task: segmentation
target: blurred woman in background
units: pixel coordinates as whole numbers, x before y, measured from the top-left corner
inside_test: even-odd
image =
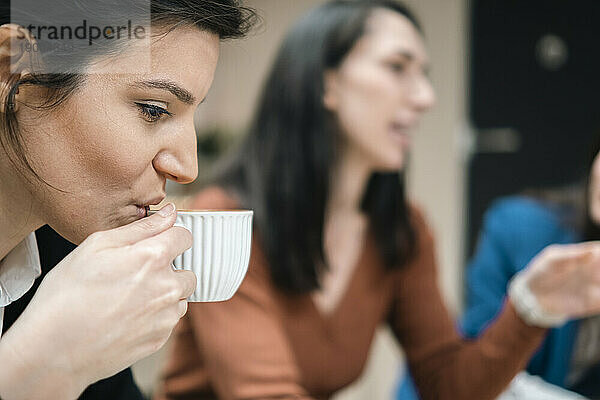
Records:
[[[157,399],[212,398],[234,399],[291,398],[325,398],[355,381],[363,370],[377,326],[388,323],[405,351],[420,393],[426,399],[491,399],[498,395],[517,372],[522,369],[544,336],[543,318],[536,319],[540,306],[551,316],[566,314],[586,314],[600,308],[600,299],[570,307],[564,306],[564,298],[581,298],[587,290],[596,290],[599,284],[588,281],[562,291],[562,284],[549,284],[507,300],[499,317],[477,341],[464,341],[458,334],[438,291],[433,239],[423,214],[405,199],[403,174],[407,160],[411,134],[424,112],[434,105],[435,96],[427,76],[428,59],[419,25],[408,9],[393,1],[339,1],[325,3],[305,16],[289,31],[268,77],[250,133],[233,162],[216,181],[196,196],[194,208],[251,208],[255,210],[256,232],[248,273],[238,293],[230,301],[217,304],[193,304],[176,329],[173,349]],[[577,279],[599,261],[597,244],[547,252],[529,266],[537,276],[552,281],[565,262],[587,258],[578,269],[560,279]],[[528,293],[541,304],[526,303]]]

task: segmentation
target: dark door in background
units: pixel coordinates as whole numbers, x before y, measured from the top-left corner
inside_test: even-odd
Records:
[[[484,211],[496,197],[518,192],[529,187],[563,185],[583,176],[592,138],[600,134],[600,0],[472,0],[469,113],[476,137],[476,149],[470,161],[468,175],[468,255],[472,253]]]

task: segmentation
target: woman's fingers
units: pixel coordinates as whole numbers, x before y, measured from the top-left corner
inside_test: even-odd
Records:
[[[547,246],[547,255],[554,261],[572,261],[587,262],[596,254],[600,254],[600,241],[592,241],[588,242],[584,242],[575,244]]]
[[[197,284],[197,280],[196,276],[192,271],[182,270],[173,271],[180,286],[182,290],[181,292],[180,299],[186,299],[194,293]]]
[[[188,304],[187,300],[183,299],[184,300],[180,300],[178,304],[178,310],[179,318],[182,318],[186,313],[188,308]]]
[[[173,203],[168,203],[159,211],[150,216],[121,227],[106,231],[102,233],[107,239],[112,246],[119,246],[130,245],[159,234],[172,227],[175,222],[176,216],[176,210]]]
[[[177,226],[168,229],[158,234],[137,243],[135,247],[142,249],[147,253],[155,257],[159,267],[165,266],[181,254],[192,246],[192,234],[187,229]]]
[[[168,273],[172,275],[176,279],[177,285],[180,289],[180,299],[185,299],[193,293],[196,287],[196,276],[192,271],[173,270],[171,262],[178,256],[184,252],[192,246],[193,242],[192,234],[187,229],[177,226],[175,226],[157,235],[144,240],[135,245],[136,247],[142,249],[143,253],[148,254],[154,258],[152,263],[153,267],[161,270],[168,269]]]
[[[576,244],[564,245],[554,245],[546,248],[533,263],[529,272],[525,271],[525,276],[528,282],[528,286],[533,293],[544,310],[554,314],[564,315],[570,318],[591,315],[597,313],[600,309],[600,242],[585,242]]]

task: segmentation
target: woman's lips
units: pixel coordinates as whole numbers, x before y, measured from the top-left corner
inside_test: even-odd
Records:
[[[402,146],[406,147],[410,146],[411,142],[409,133],[409,129],[398,125],[394,124],[391,126],[390,133],[391,137]]]
[[[141,206],[137,205],[137,217],[142,218],[147,217],[148,215],[149,206]]]
[[[136,212],[136,217],[141,218],[147,217],[150,210],[150,206],[160,204],[165,198],[165,194],[163,193],[158,195],[153,198],[144,200],[135,205],[137,209]]]

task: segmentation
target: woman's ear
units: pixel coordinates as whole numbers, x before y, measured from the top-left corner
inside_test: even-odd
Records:
[[[339,94],[338,93],[338,80],[339,78],[337,70],[327,70],[324,74],[324,86],[323,101],[323,105],[328,111],[333,112],[337,111]]]
[[[0,26],[0,111],[5,109],[7,98],[11,103],[14,111],[17,103],[14,98],[8,99],[9,92],[17,81],[26,73],[31,62],[37,57],[33,50],[35,45],[35,40],[27,29],[15,24],[5,24]],[[14,91],[13,96],[19,93],[18,86]]]
[[[28,64],[35,56],[34,51],[36,47],[35,39],[26,28],[12,23],[6,24],[0,26],[0,75],[4,76],[12,74],[20,73],[26,68]]]

